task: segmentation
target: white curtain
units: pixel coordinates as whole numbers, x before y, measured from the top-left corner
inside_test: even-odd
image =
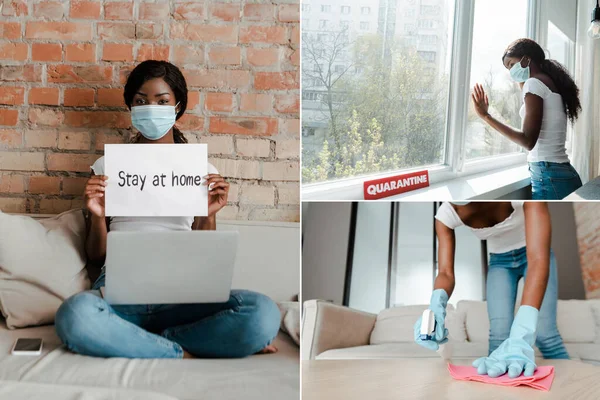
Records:
[[[580,175],[584,184],[600,175],[600,40],[593,40],[586,34],[591,22],[591,14],[596,4],[596,0],[580,0],[578,10],[578,30],[576,50],[576,81],[580,91],[580,97],[582,105],[582,111],[574,129],[572,163]]]

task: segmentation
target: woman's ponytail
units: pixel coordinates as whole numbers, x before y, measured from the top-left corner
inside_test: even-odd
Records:
[[[581,104],[579,98],[579,90],[576,84],[565,67],[555,60],[550,59],[546,59],[540,63],[541,70],[550,77],[556,86],[559,94],[562,96],[564,108],[567,115],[573,124],[578,117],[581,108]]]

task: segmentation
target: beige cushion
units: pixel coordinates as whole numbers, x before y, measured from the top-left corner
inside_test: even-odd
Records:
[[[468,339],[466,329],[466,314],[453,309],[448,309],[445,323],[449,333],[449,338],[456,342],[466,342]]]
[[[51,218],[37,221],[29,217],[10,215],[0,212],[0,309],[5,317],[7,325],[11,329],[28,326],[52,323],[57,309],[64,299],[78,292],[89,289],[90,283],[85,266],[85,221],[81,210],[72,210]]]
[[[596,334],[594,342],[600,344],[600,299],[595,299],[593,300],[588,300],[591,304],[592,310],[594,317],[595,326],[596,326],[595,330],[595,334]]]
[[[596,339],[596,324],[591,302],[586,300],[559,300],[557,308],[557,325],[564,342],[579,343],[593,343]]]
[[[465,314],[465,323],[467,338],[468,341],[473,342],[483,342],[487,343],[489,339],[489,320],[487,310],[487,302],[478,301],[462,300],[457,303],[457,312]]]
[[[131,395],[128,399],[136,399],[133,392],[140,390],[173,397],[179,400],[278,400],[299,399],[299,357],[298,348],[288,336],[280,332],[272,343],[280,350],[275,354],[251,356],[239,359],[196,359],[192,360],[104,358],[82,356],[68,351],[61,342],[52,325],[26,328],[18,330],[7,330],[0,317],[0,381],[17,381],[52,385],[54,389],[45,396],[18,397],[2,396],[3,386],[0,382],[0,399],[5,400],[31,399],[62,400],[60,387],[75,386],[90,389],[77,400],[98,400],[90,394],[97,388],[109,388],[115,390],[129,390]],[[42,355],[34,357],[17,357],[10,354],[11,347],[17,337],[43,338],[44,343]],[[153,397],[141,397],[140,400],[149,400]],[[115,396],[110,400],[120,400],[123,398]]]
[[[591,343],[599,340],[600,330],[600,302],[587,300],[559,300],[557,307],[557,325],[564,342],[575,343]],[[470,342],[487,342],[489,337],[489,318],[487,312],[487,302],[473,301],[462,300],[457,305],[457,312],[466,314],[465,323],[467,337]]]
[[[399,306],[383,310],[378,314],[373,331],[371,333],[370,344],[396,343],[403,342],[414,342],[414,325],[421,316],[423,312],[429,305],[412,305],[410,306]],[[446,310],[449,313],[454,311],[454,307],[449,303]]]

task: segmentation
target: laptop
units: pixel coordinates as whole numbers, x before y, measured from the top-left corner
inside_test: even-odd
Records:
[[[109,304],[178,304],[201,303],[221,303],[229,300],[238,242],[238,232],[204,231],[126,232],[114,231],[108,233],[107,239],[105,288],[103,295]]]

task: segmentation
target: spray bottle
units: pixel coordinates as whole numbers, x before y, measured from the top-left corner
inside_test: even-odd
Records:
[[[430,309],[426,309],[423,313],[421,323],[420,332],[419,336],[421,340],[435,340],[435,333],[436,323],[434,313]],[[451,357],[452,347],[451,343],[447,342],[439,345],[439,349],[436,351],[440,356],[444,360],[448,361]]]

